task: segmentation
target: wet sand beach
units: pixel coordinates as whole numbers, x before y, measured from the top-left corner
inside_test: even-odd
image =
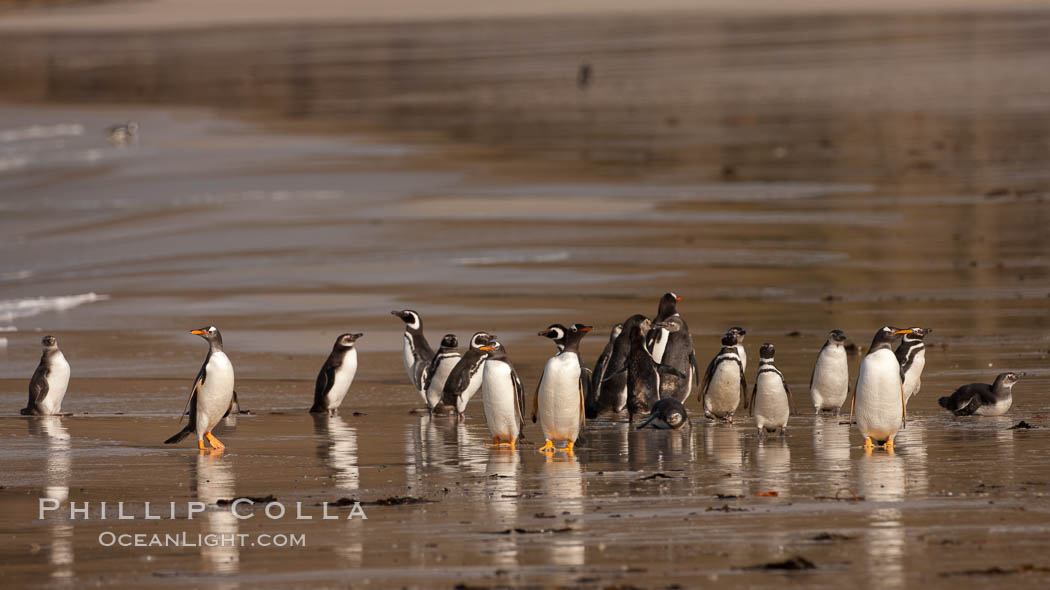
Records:
[[[157,32],[30,22],[0,30],[0,217],[0,582],[6,587],[347,587],[695,587],[708,585],[902,588],[976,586],[1044,587],[1050,578],[1048,301],[1050,106],[1050,11],[983,8],[977,12],[564,14],[413,21],[185,24]],[[402,324],[389,310],[417,309],[433,346],[446,333],[494,332],[506,346],[531,395],[553,346],[535,333],[552,322],[595,324],[581,349],[592,363],[615,323],[636,312],[651,315],[666,290],[679,293],[702,367],[718,351],[720,335],[732,324],[747,327],[746,349],[756,362],[761,342],[772,342],[795,399],[787,437],[759,440],[746,417],[730,427],[704,423],[695,394],[686,402],[694,425],[682,432],[635,431],[623,421],[591,421],[576,457],[539,455],[542,433],[530,423],[518,451],[492,450],[479,397],[460,424],[413,413],[420,405],[401,364]],[[810,416],[808,378],[828,330],[838,327],[863,348],[883,324],[932,326],[922,384],[895,452],[865,452],[844,418]],[[200,456],[190,443],[165,447],[207,348],[189,329],[218,325],[234,365],[244,414],[216,430],[227,452]],[[55,334],[74,371],[61,419],[19,417],[44,334]],[[338,333],[362,332],[358,375],[338,418],[309,416],[315,376]],[[306,547],[104,547],[104,534],[304,534]],[[1008,370],[1024,373],[1007,416],[953,419],[936,398]],[[271,496],[288,509],[286,517],[237,519],[217,500]],[[132,119],[143,129],[136,145],[111,145],[104,129]],[[324,521],[321,503],[360,500],[368,518],[347,520],[350,506],[329,508],[342,518]],[[102,502],[124,501],[134,520],[100,519]],[[39,497],[62,498],[62,509],[37,519]],[[91,502],[89,519],[69,519],[68,502]],[[145,521],[144,501],[163,508],[165,518]],[[207,512],[188,519],[187,502],[205,501]],[[752,569],[789,560],[796,569]]]

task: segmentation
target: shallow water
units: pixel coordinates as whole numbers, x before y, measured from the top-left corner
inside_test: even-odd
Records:
[[[4,585],[336,586],[670,585],[949,586],[976,584],[1046,585],[1050,531],[1046,453],[1050,294],[1045,116],[1050,15],[1039,13],[973,16],[581,19],[340,27],[176,31],[165,35],[6,35],[1,79],[0,182],[0,528]],[[749,355],[770,340],[796,398],[789,437],[757,440],[747,419],[730,428],[697,423],[687,432],[635,432],[625,423],[592,422],[576,458],[491,449],[478,401],[462,425],[419,417],[400,362],[401,324],[387,312],[409,306],[422,312],[429,340],[486,329],[500,335],[531,393],[553,346],[535,333],[553,322],[595,324],[583,355],[593,362],[611,326],[634,312],[651,313],[666,290],[678,292],[702,364],[717,352],[719,335],[732,324],[747,327]],[[895,454],[862,451],[859,436],[833,418],[813,419],[806,410],[808,375],[828,329],[841,328],[862,347],[883,324],[932,326],[924,381]],[[218,434],[229,446],[220,457],[161,445],[176,423],[205,347],[188,329],[218,325],[236,369],[244,414]],[[97,536],[105,532],[305,533],[307,548],[105,548]],[[236,519],[213,504],[220,498],[270,495],[317,516],[322,501],[412,496],[430,503],[365,507],[369,520]],[[309,417],[314,378],[337,333],[363,332],[359,375],[339,419]],[[74,371],[63,419],[18,418],[44,333],[55,333]],[[1007,417],[953,420],[936,405],[936,397],[1007,370],[1026,371]],[[175,521],[34,519],[41,494],[93,502],[124,500],[141,517],[146,501],[183,507]],[[144,129],[137,146],[106,143],[103,129],[130,118]],[[786,573],[740,569],[800,555],[818,569]],[[592,85],[577,89],[575,69],[584,59],[595,65]],[[185,501],[208,501],[208,513],[187,521]],[[1039,429],[1007,430],[1022,418]]]

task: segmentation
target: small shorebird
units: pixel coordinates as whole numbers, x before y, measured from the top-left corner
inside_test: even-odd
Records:
[[[107,129],[107,138],[109,142],[115,145],[119,145],[126,146],[137,142],[139,125],[134,121],[129,121],[126,123],[112,126]]]

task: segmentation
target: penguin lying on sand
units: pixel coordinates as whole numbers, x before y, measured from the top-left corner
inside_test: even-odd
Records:
[[[971,415],[986,416],[1000,416],[1005,414],[1010,408],[1012,404],[1012,388],[1022,377],[1016,373],[1009,372],[998,375],[993,384],[976,383],[965,385],[957,389],[951,396],[941,397],[938,401],[939,405],[957,416],[967,416]]]
[[[675,398],[663,398],[654,405],[651,413],[648,419],[637,427],[638,430],[648,427],[659,429],[679,429],[690,424],[688,420],[688,415],[685,406]]]

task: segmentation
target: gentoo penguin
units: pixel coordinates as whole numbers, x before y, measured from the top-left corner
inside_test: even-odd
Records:
[[[912,327],[910,334],[904,335],[901,344],[897,347],[895,354],[900,365],[905,399],[905,404],[909,401],[910,397],[918,393],[921,387],[921,374],[925,365],[925,350],[924,337],[932,332],[931,328]]]
[[[204,338],[209,344],[209,350],[192,388],[189,403],[189,421],[183,429],[165,441],[165,444],[174,444],[179,442],[191,433],[196,433],[200,450],[205,450],[205,437],[214,449],[220,450],[225,447],[211,432],[229,409],[232,401],[234,385],[234,372],[231,362],[223,350],[221,333],[213,326],[209,327],[189,332]]]
[[[480,348],[489,354],[483,367],[482,396],[486,421],[493,438],[493,446],[505,444],[514,448],[524,429],[524,411],[525,397],[523,385],[500,342],[494,341],[489,345]]]
[[[662,363],[664,354],[668,340],[669,330],[665,327],[657,327],[672,317],[679,316],[677,309],[677,303],[681,298],[674,293],[669,292],[662,296],[658,305],[658,312],[652,321],[652,327],[646,335],[645,342],[648,351],[656,362]]]
[[[779,429],[782,435],[786,434],[786,427],[791,411],[791,393],[783,374],[776,368],[774,359],[775,349],[772,343],[764,343],[760,349],[760,358],[759,367],[751,398],[751,410],[755,420],[759,436],[763,437],[766,432],[772,433]]]
[[[870,449],[874,447],[872,439],[889,449],[893,448],[894,437],[906,421],[906,410],[902,385],[900,368],[891,346],[900,334],[907,334],[912,331],[885,326],[876,333],[869,351],[862,360],[855,388],[850,422],[855,412],[858,427],[865,440],[864,447]]]
[[[446,334],[443,338],[439,349],[424,370],[421,378],[428,410],[432,410],[441,399],[447,378],[462,356],[458,349],[458,340],[455,334]]]
[[[538,418],[546,441],[544,446],[538,450],[542,453],[552,454],[556,451],[553,440],[566,440],[566,446],[558,450],[572,455],[575,443],[585,422],[583,390],[583,376],[579,366],[578,353],[581,340],[592,328],[587,326],[574,325],[568,329],[564,349],[547,361],[541,375],[533,403],[531,417],[534,424]]]
[[[727,334],[733,335],[736,341],[737,353],[741,363],[742,368],[746,371],[747,365],[747,355],[743,345],[743,342],[747,331],[739,327],[732,327],[728,330]]]
[[[747,408],[746,390],[747,386],[743,362],[740,357],[740,350],[737,333],[731,330],[721,339],[722,348],[709,364],[701,385],[701,403],[706,417],[717,419],[732,423],[734,414],[743,398],[745,407]]]
[[[413,385],[421,397],[424,403],[427,403],[427,395],[422,383],[422,373],[432,360],[434,353],[423,333],[423,327],[421,318],[418,313],[412,310],[395,310],[390,313],[400,318],[405,324],[403,348],[403,359],[406,370]]]
[[[609,359],[604,368],[600,377],[594,377],[599,381],[600,385],[596,400],[596,415],[606,414],[621,415],[626,412],[628,392],[627,371],[627,363],[631,347],[630,335],[635,328],[643,323],[650,321],[644,315],[636,314],[630,317],[624,322],[622,331],[615,339]]]
[[[668,372],[662,375],[660,398],[673,397],[684,404],[690,394],[694,384],[698,386],[700,381],[700,373],[690,333],[683,319],[677,314],[659,323],[653,323],[653,329],[650,334],[658,328],[667,331],[667,342],[661,363],[681,374],[682,376]]]
[[[564,345],[568,330],[562,324],[552,324],[545,330],[538,333],[538,335],[546,337],[552,340],[560,353],[564,349]],[[591,369],[587,367],[581,355],[579,355],[580,366],[585,379],[584,393],[585,397],[585,401],[591,398],[591,383],[593,376]],[[575,324],[577,330],[584,324]]]
[[[1009,372],[998,375],[993,384],[974,383],[960,387],[950,396],[942,397],[937,401],[941,406],[957,416],[977,415],[982,416],[1000,416],[1005,414],[1012,405],[1012,387],[1021,377],[1015,373]]]
[[[636,428],[640,430],[647,427],[651,427],[657,429],[678,429],[683,427],[689,425],[687,412],[685,407],[679,400],[672,398],[663,398],[656,402],[648,419]]]
[[[139,125],[134,121],[129,121],[126,123],[112,126],[107,129],[107,140],[115,145],[126,145],[137,142]]]
[[[339,336],[336,340],[332,350],[316,379],[314,400],[310,413],[319,413],[326,412],[331,416],[337,415],[341,404],[349,390],[355,377],[358,364],[355,342],[364,335],[360,333],[347,333]]]
[[[481,385],[483,376],[482,369],[489,352],[481,349],[491,343],[495,336],[485,332],[477,332],[472,336],[468,350],[460,359],[450,372],[444,386],[441,399],[434,405],[432,413],[439,415],[453,415],[462,416],[471,397],[477,392]]]
[[[70,374],[70,367],[63,354],[57,344],[57,339],[49,334],[42,339],[43,354],[40,361],[30,381],[27,406],[21,410],[21,415],[52,415],[59,414],[61,410],[61,404],[67,391]]]
[[[846,339],[845,333],[838,329],[830,331],[826,341],[819,353],[811,374],[810,393],[816,415],[823,411],[833,411],[838,414],[842,405],[848,396],[849,382],[848,356],[844,346]]]
[[[610,333],[610,337],[603,351],[596,361],[593,371],[591,382],[589,399],[585,398],[585,409],[588,418],[596,418],[598,413],[598,405],[599,393],[601,389],[601,381],[610,361],[615,341],[623,331],[623,323],[618,323],[612,329]]]

